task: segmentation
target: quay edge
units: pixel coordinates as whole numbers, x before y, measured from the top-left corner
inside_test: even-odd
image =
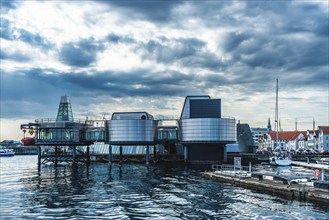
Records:
[[[329,191],[324,189],[316,189],[313,187],[302,185],[298,185],[294,186],[290,185],[286,185],[281,182],[277,181],[263,180],[259,180],[255,178],[242,178],[223,175],[209,171],[204,173],[203,171],[202,176],[206,178],[218,181],[223,182],[229,183],[235,186],[241,187],[257,191],[263,193],[280,196],[287,199],[306,200],[311,202],[329,204]]]

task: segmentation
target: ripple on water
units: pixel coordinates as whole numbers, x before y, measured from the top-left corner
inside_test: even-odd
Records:
[[[16,160],[1,160],[0,203],[1,217],[5,219],[47,219],[51,218],[62,219],[185,219],[313,219],[329,219],[328,210],[322,209],[311,203],[287,200],[275,196],[258,193],[230,185],[202,178],[199,170],[194,168],[157,166],[148,166],[137,164],[125,164],[121,165],[115,164],[110,167],[105,164],[92,164],[88,167],[83,164],[54,167],[53,165],[46,165],[42,167],[41,173],[38,173],[36,164],[37,158],[33,156],[17,156]]]

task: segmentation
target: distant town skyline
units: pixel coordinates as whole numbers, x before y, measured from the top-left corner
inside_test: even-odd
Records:
[[[19,140],[24,136],[19,126],[39,118],[56,118],[57,110],[61,96],[66,95],[71,99],[74,117],[78,119],[110,117],[113,112],[121,111],[146,111],[156,117],[167,116],[179,117],[186,95],[209,95],[222,100],[222,115],[234,117],[241,123],[247,123],[252,127],[266,127],[269,117],[274,128],[276,78],[279,78],[279,116],[283,130],[295,130],[296,120],[299,130],[313,129],[313,119],[317,126],[329,126],[329,30],[329,1],[256,1],[147,1],[143,0],[127,1],[14,1],[1,0],[1,54],[1,115],[0,140],[12,139]]]

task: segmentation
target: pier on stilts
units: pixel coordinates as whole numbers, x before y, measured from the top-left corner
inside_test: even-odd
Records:
[[[60,102],[56,119],[45,118],[41,119],[36,119],[35,122],[21,125],[21,129],[23,130],[25,139],[25,131],[28,130],[30,135],[34,135],[34,145],[37,146],[38,158],[38,167],[40,168],[41,164],[50,163],[57,165],[61,163],[83,162],[89,164],[90,162],[90,149],[89,145],[95,141],[92,138],[88,137],[88,131],[93,131],[97,128],[94,120],[74,120],[72,110],[70,99],[66,96],[62,96]],[[96,131],[100,134],[104,133],[104,126]]]
[[[53,163],[56,165],[62,162],[84,162],[88,164],[93,160],[98,157],[110,164],[115,161],[123,162],[127,160],[127,155],[138,157],[139,160],[143,156],[143,161],[147,164],[158,161],[171,162],[182,162],[194,164],[206,164],[226,161],[227,157],[225,144],[236,142],[236,126],[235,119],[230,117],[221,117],[221,99],[211,99],[210,96],[187,96],[185,100],[180,119],[167,118],[167,120],[173,122],[171,125],[166,124],[166,119],[155,119],[152,115],[147,112],[117,112],[113,113],[111,119],[94,120],[87,117],[83,120],[74,119],[70,100],[68,96],[62,96],[60,102],[56,119],[51,119],[47,118],[37,119],[32,123],[22,124],[21,128],[24,133],[24,140],[31,140],[31,137],[25,137],[25,132],[28,130],[31,136],[33,134],[34,145],[38,147],[38,165],[46,163]],[[97,142],[103,142],[108,148],[106,158],[96,155],[91,155],[91,145],[97,144]],[[143,148],[143,155],[137,155],[133,155],[129,150],[133,146],[139,148]],[[184,159],[177,153],[182,146],[184,150]],[[119,153],[113,154],[113,148],[119,149]],[[198,135],[194,135],[196,131]]]

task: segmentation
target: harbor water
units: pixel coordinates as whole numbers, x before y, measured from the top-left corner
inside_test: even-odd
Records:
[[[84,164],[62,165],[42,165],[39,173],[37,167],[37,156],[16,156],[5,158],[0,158],[0,207],[1,219],[281,219],[329,219],[329,204],[316,204],[302,201],[290,200],[273,195],[264,194],[203,178],[201,173],[205,168],[180,166],[133,164],[128,163],[107,165],[103,163],[93,163],[89,166]]]

